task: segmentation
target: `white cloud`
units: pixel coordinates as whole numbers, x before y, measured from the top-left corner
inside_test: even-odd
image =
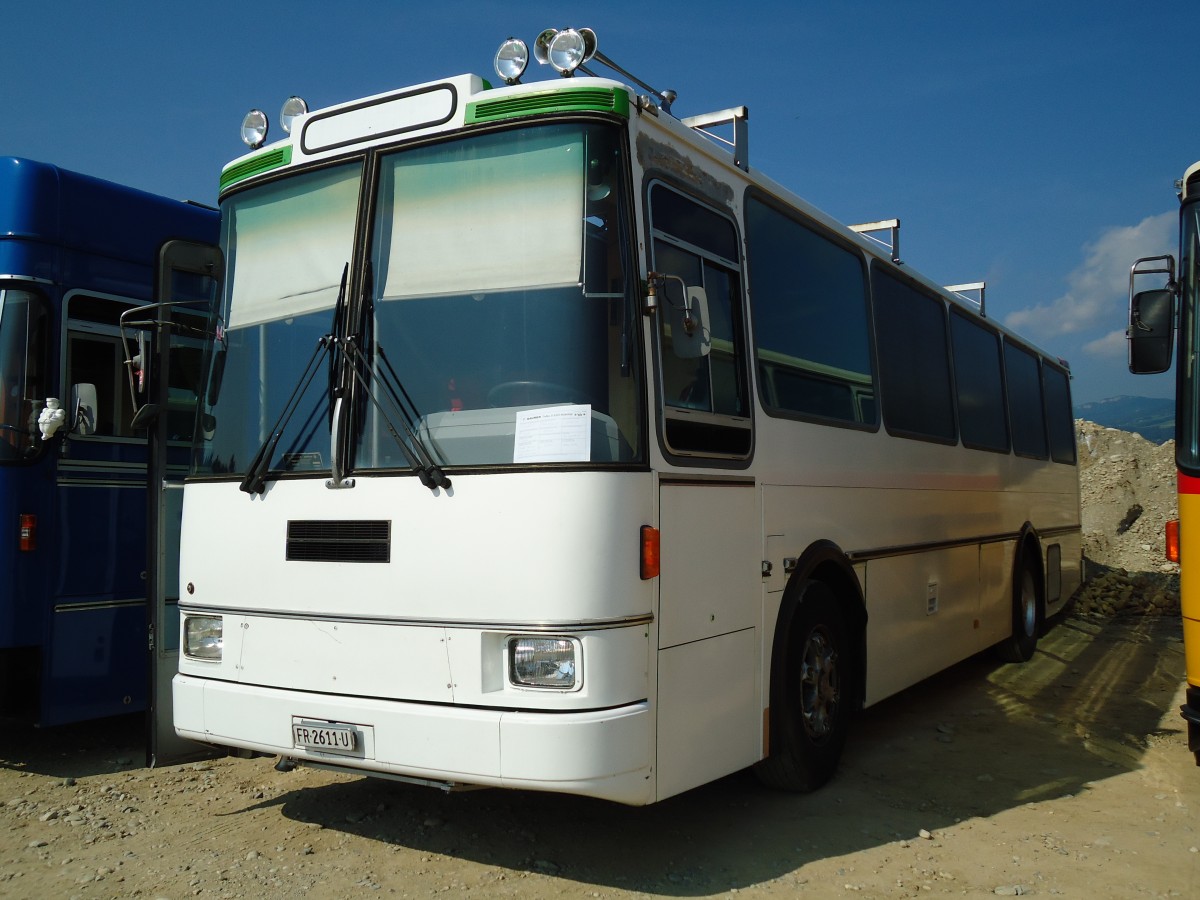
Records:
[[[1126,333],[1123,329],[1110,332],[1103,337],[1084,344],[1082,348],[1083,352],[1091,356],[1106,360],[1127,360],[1127,346]]]
[[[1114,314],[1124,317],[1125,304],[1121,301],[1127,294],[1130,265],[1138,258],[1172,252],[1176,243],[1177,213],[1169,212],[1147,218],[1135,226],[1117,227],[1104,232],[1096,241],[1084,246],[1085,260],[1067,276],[1068,291],[1054,300],[1011,313],[1004,322],[1014,329],[1041,339],[1052,336],[1076,333],[1113,321]],[[1115,332],[1088,345],[1089,354],[1112,349]]]

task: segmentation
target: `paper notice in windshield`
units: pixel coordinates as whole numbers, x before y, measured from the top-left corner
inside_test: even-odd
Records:
[[[591,405],[570,405],[520,411],[516,414],[514,456],[514,463],[557,462],[586,462],[590,460]]]

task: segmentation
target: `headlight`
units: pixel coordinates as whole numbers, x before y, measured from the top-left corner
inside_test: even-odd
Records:
[[[264,144],[268,130],[268,120],[262,110],[256,108],[249,111],[244,118],[241,128],[241,137],[243,142],[252,149],[256,149]]]
[[[509,679],[512,684],[519,687],[547,688],[568,691],[575,690],[582,685],[582,673],[580,665],[580,645],[576,639],[556,637],[511,637],[508,642],[508,657]]]
[[[189,615],[184,618],[184,652],[187,657],[198,659],[219,661],[222,657],[223,645],[223,621],[221,616],[195,616]]]

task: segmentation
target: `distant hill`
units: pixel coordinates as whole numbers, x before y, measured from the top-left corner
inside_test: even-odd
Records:
[[[1147,440],[1160,444],[1174,438],[1174,401],[1170,399],[1127,396],[1120,396],[1099,401],[1080,404],[1075,407],[1076,416],[1096,423],[1100,425],[1138,434]]]

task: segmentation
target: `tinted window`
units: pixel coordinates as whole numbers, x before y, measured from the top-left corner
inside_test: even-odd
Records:
[[[956,436],[950,376],[945,306],[942,300],[899,280],[879,267],[872,268],[873,305],[884,420],[890,432],[954,442]]]
[[[735,232],[729,220],[712,210],[698,204],[683,196],[660,185],[656,185],[652,191],[653,216],[655,229],[672,235],[683,241],[730,261],[737,261],[739,257]]]
[[[1017,454],[1045,459],[1047,455],[1047,443],[1043,417],[1043,404],[1038,359],[1031,353],[1007,341],[1004,348],[1009,415],[1012,429],[1013,449]]]
[[[952,307],[950,318],[957,406],[961,438],[964,446],[1003,452],[1009,451],[1008,428],[1005,408],[1000,343],[999,336],[981,323]]]
[[[1057,462],[1073,464],[1076,458],[1073,417],[1070,397],[1069,378],[1067,373],[1044,362],[1042,367],[1046,424],[1050,447],[1051,458]]]
[[[762,402],[766,408],[873,425],[876,421],[864,274],[860,257],[764,203],[752,199],[747,203],[746,219],[750,296],[756,346],[756,361]]]

